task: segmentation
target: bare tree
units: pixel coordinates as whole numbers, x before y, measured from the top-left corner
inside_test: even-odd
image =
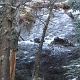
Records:
[[[50,18],[53,8],[52,4],[53,6],[55,1],[50,1],[50,9],[48,18],[47,18],[45,26],[44,26],[41,40],[38,51],[38,54],[36,55],[34,67],[32,76],[32,80],[38,80],[39,72],[40,61],[42,50],[42,48],[45,36],[47,28],[48,28],[48,23],[49,25]]]

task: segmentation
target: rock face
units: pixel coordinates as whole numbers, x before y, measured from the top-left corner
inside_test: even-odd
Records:
[[[64,77],[64,73],[66,73],[67,69],[64,69],[62,66],[67,64],[69,60],[79,57],[79,55],[78,57],[79,53],[77,54],[74,54],[78,52],[73,50],[75,50],[75,47],[71,46],[69,47],[70,49],[70,51],[66,51],[65,48],[64,46],[64,49],[65,51],[61,51],[56,54],[54,54],[55,52],[55,48],[56,50],[55,46],[53,47],[54,44],[56,45],[57,43],[59,44],[60,42],[60,44],[65,43],[65,40],[60,38],[55,38],[54,41],[56,42],[53,44],[48,46],[50,48],[43,48],[42,53],[42,55],[40,63],[40,70],[39,74],[40,78],[44,78],[46,80],[67,80],[65,76]],[[16,80],[31,80],[33,68],[34,66],[35,54],[37,54],[39,44],[38,46],[38,43],[31,42],[27,42],[26,40],[26,42],[22,41],[23,42],[19,42],[19,50],[17,54],[17,60],[16,58],[17,63],[16,68]],[[56,46],[60,47],[58,45]],[[68,48],[67,46],[66,48]]]
[[[47,30],[47,32],[45,38],[45,42],[44,40],[42,51],[40,63],[40,67],[39,76],[40,78],[44,78],[44,80],[68,80],[64,74],[66,73],[67,69],[63,68],[62,66],[63,66],[67,65],[70,60],[78,58],[80,56],[79,54],[79,50],[78,52],[75,45],[74,47],[74,44],[68,40],[68,37],[72,35],[73,35],[74,31],[72,20],[66,13],[65,15],[65,11],[61,9],[59,10],[54,11],[51,13],[54,13],[54,18],[52,14],[51,17],[51,18],[49,26]],[[41,23],[44,22],[44,24],[48,16],[48,12],[50,12],[46,9],[43,9],[37,13],[38,15],[42,20],[42,21],[43,22],[39,22],[41,21],[37,18],[33,28],[29,31],[31,32],[26,32],[25,29],[22,29],[21,36],[27,41],[20,41],[18,44],[19,48],[19,52],[18,50],[16,61],[17,61],[16,68],[16,80],[31,80],[34,64],[35,56],[37,54],[40,41],[39,37],[40,39],[42,35],[43,26],[44,27],[43,23]],[[42,11],[44,11],[44,15],[43,13]],[[66,37],[67,39],[64,38]],[[56,37],[57,36],[59,37]]]
[[[59,9],[57,8],[61,8],[65,10],[69,10],[70,8],[70,6],[65,3],[67,2],[58,2],[60,3],[55,3],[54,6],[54,8]]]

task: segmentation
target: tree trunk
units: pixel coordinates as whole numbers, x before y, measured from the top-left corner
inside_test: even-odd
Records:
[[[39,46],[38,53],[36,56],[35,61],[34,68],[32,76],[32,80],[38,80],[39,68],[40,63],[39,65],[40,62],[41,55],[42,51],[42,48],[45,36],[47,28],[48,28],[48,25],[50,20],[50,16],[52,12],[53,7],[50,7],[50,10],[48,18],[47,17],[46,23],[43,30],[42,37],[41,41]]]
[[[18,25],[16,17],[17,13],[17,10],[13,7],[15,6],[10,6],[12,5],[12,1],[14,0],[6,0],[4,6],[4,10],[2,22],[2,29],[0,31],[1,35],[0,33],[0,80],[14,80],[15,78],[15,73],[16,59],[16,53],[18,46],[18,39],[19,35],[18,34],[19,30],[16,28],[18,28],[17,25]]]
[[[1,66],[2,62],[1,63],[2,60],[1,55],[2,57],[1,48],[1,41],[2,43],[1,37],[0,38],[0,75],[1,73],[1,68],[2,70]],[[0,24],[0,36],[1,36],[1,34],[2,26]],[[0,14],[0,23],[1,23],[2,20],[1,19],[2,14],[1,16]],[[1,75],[0,78],[1,80]]]
[[[3,15],[2,24],[1,37],[0,35],[1,39],[1,41],[0,50],[1,48],[0,53],[0,70],[1,68],[0,73],[0,80],[10,80],[10,65],[8,64],[10,64],[9,60],[10,54],[10,43],[9,38],[8,40],[10,28],[12,24],[11,21],[8,20],[7,16],[10,15],[9,12],[10,12],[10,8],[6,5],[4,5],[4,11]],[[8,15],[7,14],[8,12]]]
[[[20,29],[19,25],[20,11],[19,13],[20,7],[20,3],[17,3],[17,6],[16,3],[14,6],[15,0],[11,0],[13,1],[11,2],[13,5],[12,10],[11,14],[12,12],[12,23],[13,21],[12,26],[10,33],[11,34],[10,37],[10,80],[15,80],[15,71],[16,69],[15,70],[16,66],[16,52],[18,49],[18,41]],[[16,5],[16,9],[14,9],[15,5]],[[12,2],[14,1],[14,3]]]

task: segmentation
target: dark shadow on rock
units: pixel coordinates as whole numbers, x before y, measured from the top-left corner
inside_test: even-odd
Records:
[[[41,39],[39,38],[34,38],[34,43],[40,43],[41,41]]]
[[[35,38],[34,41],[36,43],[40,43],[41,39],[40,41],[40,38]]]
[[[66,47],[70,46],[74,46],[72,42],[67,39],[64,39],[57,37],[53,39],[55,40],[50,43],[51,44],[57,44],[62,45]]]

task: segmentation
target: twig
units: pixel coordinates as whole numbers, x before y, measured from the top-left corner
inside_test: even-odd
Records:
[[[25,40],[21,37],[23,36],[19,36],[24,42]]]

